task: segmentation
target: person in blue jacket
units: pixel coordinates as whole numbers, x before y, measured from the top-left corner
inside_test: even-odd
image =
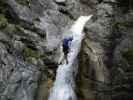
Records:
[[[66,61],[68,64],[67,55],[69,52],[70,48],[70,44],[73,39],[73,37],[67,37],[63,39],[63,50]]]

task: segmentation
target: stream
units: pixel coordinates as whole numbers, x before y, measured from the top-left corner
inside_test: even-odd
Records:
[[[77,99],[76,95],[74,91],[75,87],[75,84],[74,79],[78,70],[76,69],[78,69],[77,56],[80,50],[82,39],[83,41],[84,35],[82,32],[84,27],[86,23],[87,22],[91,19],[92,15],[89,16],[80,16],[75,22],[70,29],[70,30],[72,33],[73,39],[70,46],[70,50],[67,56],[68,62],[68,63],[63,62],[61,65],[59,65],[57,70],[56,79],[52,88],[50,92],[50,95],[48,100],[77,100]]]

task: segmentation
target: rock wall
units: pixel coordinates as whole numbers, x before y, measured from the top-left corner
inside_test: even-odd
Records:
[[[132,88],[133,70],[132,66],[133,52],[133,28],[132,30],[133,24],[132,20],[133,16],[133,4],[132,0],[1,0],[0,3],[0,100],[47,100],[48,94],[49,96],[49,91],[55,79],[56,71],[57,67],[59,63],[62,52],[60,48],[62,37],[63,32],[69,29],[73,22],[75,20],[81,15],[87,15],[92,14],[94,15],[92,19],[86,26],[84,30],[86,34],[79,57],[79,72],[76,81],[77,85],[77,89],[76,89],[79,100],[132,100],[132,94],[133,90]]]
[[[79,60],[80,67],[79,71],[79,75],[77,79],[77,83],[78,87],[77,94],[78,94],[80,99],[83,100],[132,100],[132,80],[133,76],[132,67],[132,41],[133,43],[132,30],[133,25],[132,22],[133,14],[132,5],[132,1],[130,0],[120,0],[116,1],[112,0],[108,1],[103,0],[101,3],[96,6],[97,9],[95,13],[96,14],[95,18],[91,23],[86,26],[87,27],[85,31],[86,32],[86,36],[84,40],[83,47],[79,56],[80,62]],[[97,66],[98,60],[94,62],[96,56],[99,57],[99,63]]]

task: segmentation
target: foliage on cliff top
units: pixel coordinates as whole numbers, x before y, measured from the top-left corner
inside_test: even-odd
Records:
[[[0,14],[0,29],[6,27],[7,23],[8,23],[7,20],[3,14]]]
[[[30,4],[32,0],[17,0],[15,1],[24,6],[30,6]]]
[[[39,53],[36,51],[32,49],[27,47],[27,49],[26,47],[23,51],[23,52],[24,57],[28,58],[26,57],[31,57],[36,58],[36,59],[40,57]]]
[[[127,60],[129,64],[133,63],[133,48],[129,48],[127,51],[123,52],[123,55],[122,56]]]
[[[133,28],[133,20],[129,20],[131,21],[115,21],[113,24],[114,27],[119,27],[117,26],[129,28]]]

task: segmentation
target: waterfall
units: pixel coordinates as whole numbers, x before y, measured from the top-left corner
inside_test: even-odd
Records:
[[[83,29],[86,23],[92,16],[92,15],[89,16],[82,16],[78,18],[72,26],[70,30],[72,32],[73,38],[72,42],[71,43],[70,50],[67,57],[68,61],[68,63],[67,65],[64,61],[64,63],[60,65],[59,66],[57,70],[56,81],[55,79],[54,85],[50,92],[49,100],[76,100],[76,96],[74,90],[74,78],[76,70],[77,65],[76,60],[77,62],[77,56],[79,52],[82,40],[84,36],[84,34],[82,34]]]

